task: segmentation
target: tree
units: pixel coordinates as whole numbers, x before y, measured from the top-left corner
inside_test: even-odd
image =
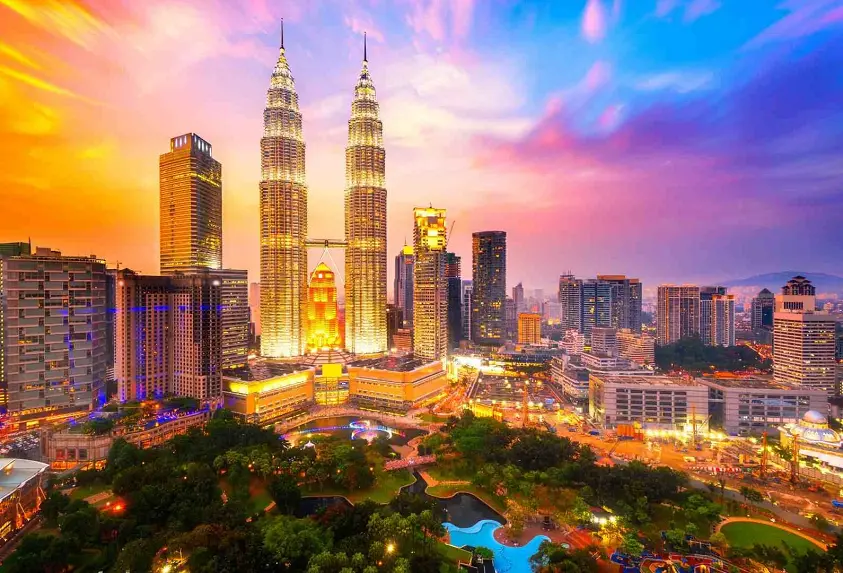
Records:
[[[819,531],[824,532],[828,531],[831,526],[830,522],[821,514],[816,514],[811,517],[810,521]]]
[[[287,515],[291,515],[298,509],[301,498],[301,491],[295,479],[288,475],[280,475],[272,479],[267,485],[267,490],[280,512]]]
[[[8,573],[28,573],[36,571],[42,571],[46,573],[63,573],[71,569],[67,559],[74,553],[70,544],[62,538],[49,535],[32,534],[24,536],[18,547],[4,564],[4,570]]]
[[[788,554],[783,550],[777,546],[761,544],[756,544],[752,546],[753,555],[756,560],[766,565],[771,565],[779,569],[784,569],[789,560]]]
[[[487,559],[491,559],[495,556],[492,550],[486,547],[479,546],[475,548],[474,553],[480,557]]]
[[[124,546],[118,557],[112,570],[121,572],[126,571],[151,571],[153,560],[157,551],[160,547],[161,543],[155,539],[142,539],[144,538],[131,541]]]
[[[263,537],[264,546],[272,555],[275,559],[291,570],[296,571],[304,571],[311,557],[329,549],[331,542],[330,536],[315,522],[309,519],[298,519],[288,516],[280,516],[273,519],[265,526]]]
[[[764,498],[763,494],[759,491],[752,488],[743,485],[740,489],[740,493],[744,499],[751,503],[757,503],[761,502]]]
[[[63,539],[67,540],[73,547],[82,548],[96,541],[99,536],[99,513],[94,507],[87,505],[80,509],[64,515],[59,519],[59,526]]]
[[[567,549],[560,544],[556,544],[549,541],[543,541],[538,550],[530,559],[530,563],[536,573],[597,573],[599,569],[597,561],[592,555],[599,550],[595,547],[591,547],[573,550]]]
[[[48,497],[41,503],[41,511],[42,515],[49,524],[53,524],[57,523],[59,515],[65,511],[70,502],[70,498],[59,491],[52,491]]]
[[[718,531],[710,536],[709,541],[712,545],[716,547],[723,548],[727,547],[728,541],[726,537],[723,533]]]
[[[640,556],[644,549],[644,544],[640,542],[634,533],[628,533],[623,536],[619,549],[625,554],[633,556]]]

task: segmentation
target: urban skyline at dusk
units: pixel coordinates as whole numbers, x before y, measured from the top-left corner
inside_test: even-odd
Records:
[[[507,283],[549,288],[568,269],[580,276],[611,272],[639,276],[646,283],[720,280],[788,269],[834,273],[842,251],[839,153],[843,152],[843,86],[834,75],[843,63],[843,7],[834,1],[752,2],[752,9],[711,0],[641,2],[601,1],[558,3],[410,2],[372,6],[364,2],[150,2],[129,6],[100,3],[0,0],[0,92],[8,103],[0,113],[0,149],[7,165],[2,174],[5,241],[26,239],[76,255],[91,254],[148,273],[158,272],[158,159],[174,135],[195,132],[211,144],[223,170],[223,266],[248,269],[251,282],[259,277],[258,213],[259,151],[266,84],[277,59],[281,18],[285,18],[287,55],[296,80],[308,157],[309,236],[342,237],[345,154],[348,112],[362,57],[362,32],[368,32],[370,71],[378,90],[387,160],[389,260],[413,234],[412,208],[428,202],[446,209],[455,229],[448,248],[467,258],[473,231],[506,230],[509,250]],[[320,253],[312,250],[310,269]]]

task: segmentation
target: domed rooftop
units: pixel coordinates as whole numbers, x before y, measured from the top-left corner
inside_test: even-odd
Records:
[[[810,410],[805,413],[801,421],[811,424],[824,425],[828,425],[828,420],[826,416],[819,412],[815,410]]]

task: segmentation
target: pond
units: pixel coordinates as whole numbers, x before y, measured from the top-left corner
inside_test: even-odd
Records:
[[[493,520],[500,524],[506,524],[506,519],[484,502],[470,493],[458,493],[448,498],[441,498],[428,495],[425,490],[428,484],[418,472],[413,472],[416,480],[413,484],[403,487],[402,490],[413,494],[417,494],[435,501],[444,509],[447,521],[458,527],[470,527],[484,520]]]
[[[510,547],[502,544],[495,540],[494,531],[502,526],[499,522],[492,520],[483,520],[470,527],[458,527],[451,523],[444,524],[450,535],[450,544],[459,547],[467,546],[476,547],[486,547],[494,553],[493,562],[497,573],[530,573],[532,569],[529,560],[537,551],[543,541],[550,540],[545,536],[541,535],[534,537],[527,545],[516,547]]]
[[[328,435],[346,437],[350,439],[374,439],[380,436],[388,436],[390,444],[400,446],[405,445],[414,438],[426,434],[426,430],[411,428],[398,428],[390,424],[389,419],[385,420],[375,417],[365,418],[346,416],[320,418],[295,427],[283,435],[292,443],[306,442],[309,435]]]
[[[300,500],[298,508],[294,513],[295,517],[300,518],[307,517],[319,513],[321,510],[336,506],[344,506],[350,508],[352,507],[351,502],[344,497],[340,496],[311,496],[304,497]]]

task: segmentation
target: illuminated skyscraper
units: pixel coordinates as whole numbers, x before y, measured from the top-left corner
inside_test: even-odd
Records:
[[[307,323],[306,327],[307,337],[307,347],[309,351],[318,351],[324,349],[333,349],[339,347],[341,343],[339,332],[337,289],[335,282],[335,273],[324,263],[319,263],[311,275],[308,290]]]
[[[395,257],[394,305],[402,310],[402,328],[412,328],[413,324],[413,284],[414,260],[413,247],[405,244],[402,248],[401,252]]]
[[[196,134],[190,133],[170,139],[170,152],[160,155],[159,162],[160,205],[160,268],[162,275],[177,271],[187,272],[199,268],[218,269],[222,267],[222,165],[212,157],[212,146]]]
[[[346,158],[345,225],[346,251],[346,297],[345,306],[346,348],[353,353],[368,353],[381,352],[387,349],[386,297],[387,287],[386,222],[385,155],[379,109],[374,86],[369,74],[365,41],[364,37],[364,55],[362,69],[356,85],[351,110]],[[264,321],[264,333],[268,327]]]
[[[501,344],[505,336],[506,262],[506,233],[502,231],[473,232],[472,243],[473,297],[472,302],[472,340],[478,344]]]
[[[416,356],[430,360],[443,360],[447,353],[448,337],[448,284],[445,276],[447,236],[445,209],[429,208],[414,208],[414,250],[415,254],[414,285],[414,352]]]
[[[698,337],[700,333],[700,287],[693,285],[659,285],[657,293],[657,345],[668,345],[687,337]]]
[[[271,77],[264,113],[264,132],[261,141],[260,232],[261,352],[264,356],[281,357],[302,355],[304,348],[303,314],[307,301],[307,189],[305,181],[305,146],[302,135],[302,121],[295,85],[285,54],[282,27],[282,37],[280,53]]]
[[[448,295],[448,305],[447,309],[448,323],[447,327],[448,333],[448,344],[449,348],[454,348],[458,347],[462,336],[462,291],[461,268],[461,258],[454,253],[448,252],[446,256],[445,274],[446,278]]]

